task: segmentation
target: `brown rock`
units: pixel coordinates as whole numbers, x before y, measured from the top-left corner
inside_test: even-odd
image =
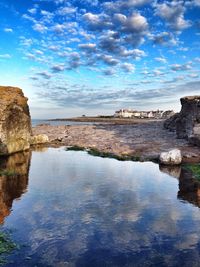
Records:
[[[31,136],[30,142],[31,144],[32,145],[45,144],[49,142],[49,140],[48,136],[44,134],[39,134],[41,135],[35,135]]]
[[[1,155],[14,153],[15,152],[24,150],[29,149],[30,145],[31,127],[31,123],[29,109],[27,102],[28,99],[25,97],[21,89],[14,87],[6,87],[0,86],[0,153]]]

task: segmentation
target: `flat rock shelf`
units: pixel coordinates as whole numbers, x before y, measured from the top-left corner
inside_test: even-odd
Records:
[[[63,125],[57,126],[45,125],[40,125],[33,128],[33,134],[46,134],[49,138],[51,145],[62,146],[70,146],[82,149],[92,148],[101,153],[105,153],[126,159],[126,158],[130,158],[143,161],[157,161],[161,152],[164,152],[176,148],[181,150],[183,157],[183,162],[200,162],[200,148],[188,144],[187,140],[183,139],[176,139],[176,133],[168,131],[163,127],[163,121],[147,120],[137,120],[137,123],[127,124],[116,124],[110,123],[94,125],[75,125],[71,126]]]

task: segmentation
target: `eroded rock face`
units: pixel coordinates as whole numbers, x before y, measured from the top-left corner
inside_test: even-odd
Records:
[[[171,118],[165,121],[164,125],[167,129],[176,131],[177,137],[178,138],[184,138],[189,140],[189,142],[195,145],[200,146],[200,96],[191,96],[187,97],[181,98],[181,103],[182,107],[181,112],[176,114]]]
[[[165,128],[171,131],[175,132],[176,130],[176,122],[179,118],[180,114],[178,113],[175,114],[169,118],[165,120],[164,124],[164,128]]]
[[[27,99],[24,95],[21,89],[14,87],[6,87],[0,86],[0,155],[9,154],[24,150],[29,149],[30,145],[31,127],[31,122],[28,104],[27,103]]]
[[[199,135],[200,138],[200,96],[190,96],[192,97],[187,97],[181,98],[181,102],[182,108],[179,117],[176,122],[176,129],[177,137],[180,138],[189,138],[193,135]]]

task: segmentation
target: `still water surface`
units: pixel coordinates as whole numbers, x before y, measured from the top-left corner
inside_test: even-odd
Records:
[[[97,122],[86,122],[70,121],[65,121],[59,120],[61,121],[57,120],[53,121],[54,120],[50,121],[52,120],[45,120],[33,119],[31,120],[32,126],[33,127],[34,127],[41,124],[48,124],[52,126],[69,125],[89,125],[100,124]]]
[[[189,266],[200,266],[200,213],[198,207],[178,198],[179,184],[178,179],[160,171],[158,165],[151,163],[120,162],[116,160],[90,156],[85,152],[66,151],[62,148],[50,148],[43,151],[34,151],[31,156],[28,152],[12,156],[8,161],[0,164],[5,168],[13,169],[22,175],[16,178],[0,176],[0,219],[1,225],[0,230],[9,230],[14,241],[19,245],[19,249],[14,251],[8,258],[7,266],[23,267],[32,266],[89,266],[93,267],[116,266]]]

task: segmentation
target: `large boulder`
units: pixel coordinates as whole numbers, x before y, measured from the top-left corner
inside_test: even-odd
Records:
[[[0,155],[4,155],[13,153],[29,149],[30,145],[31,127],[31,122],[28,104],[27,103],[27,99],[24,95],[21,89],[14,87],[6,87],[0,86]]]
[[[30,143],[32,145],[45,144],[49,142],[49,139],[47,135],[43,134],[38,134],[40,135],[35,135],[31,136]]]
[[[180,165],[182,162],[182,158],[181,151],[178,149],[175,149],[171,150],[167,152],[163,152],[160,154],[160,158],[159,159],[161,164],[166,165]]]

